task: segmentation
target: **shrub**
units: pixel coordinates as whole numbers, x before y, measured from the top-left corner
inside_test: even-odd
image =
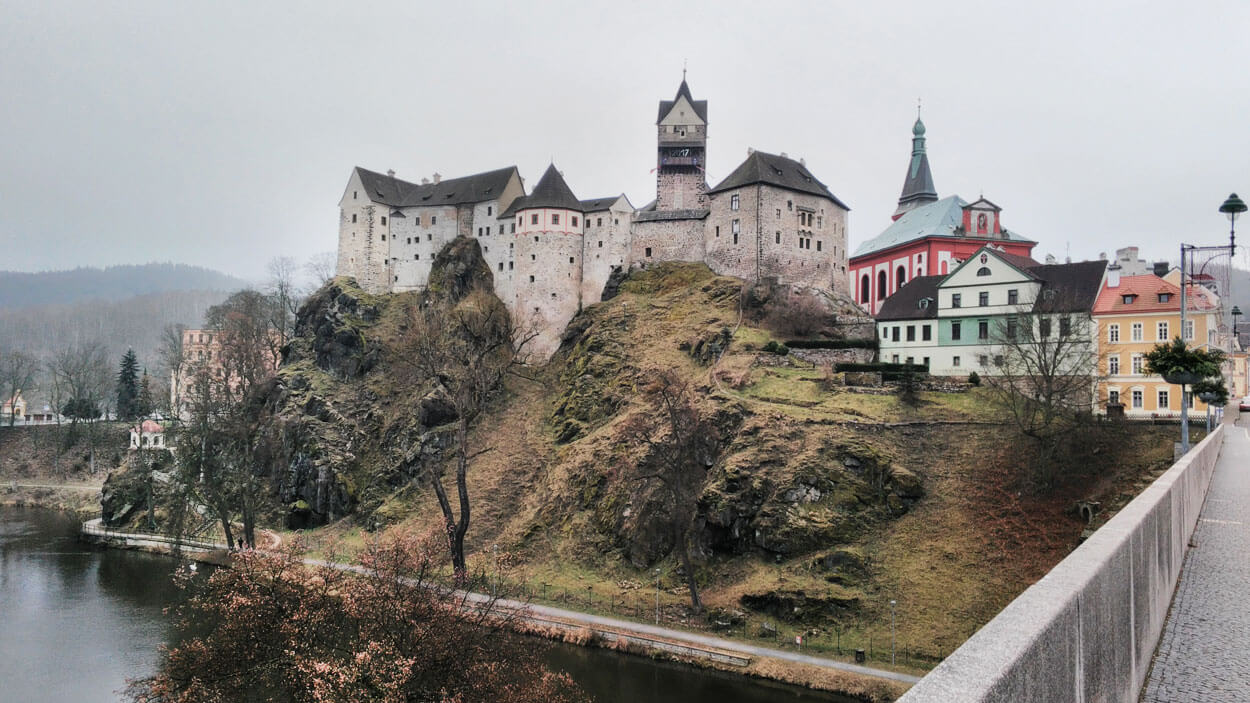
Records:
[[[968,383],[974,386],[978,386],[982,383],[979,374],[975,371],[971,371],[968,376]]]
[[[794,294],[786,296],[776,295],[764,305],[764,324],[782,335],[803,337],[815,334],[833,321],[833,316],[821,301],[812,295],[800,294]]]
[[[779,343],[774,340],[770,340],[763,348],[764,352],[775,354],[781,356],[789,355],[789,348],[784,344]]]

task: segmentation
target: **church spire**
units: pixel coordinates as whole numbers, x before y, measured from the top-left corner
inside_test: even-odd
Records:
[[[904,184],[893,219],[897,219],[910,210],[928,203],[938,200],[927,156],[925,144],[925,127],[919,115],[919,104],[918,115],[913,127],[913,145],[911,158]]]

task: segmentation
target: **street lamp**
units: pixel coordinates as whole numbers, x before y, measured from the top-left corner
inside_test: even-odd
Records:
[[[1226,214],[1230,222],[1230,250],[1235,249],[1235,221],[1241,214],[1247,211],[1247,204],[1239,198],[1236,193],[1231,193],[1229,197],[1225,200],[1219,208],[1220,212]]]
[[[657,626],[660,622],[660,569],[656,568],[654,571],[656,578],[656,597],[655,620]]]
[[[895,651],[895,616],[896,600],[892,599],[890,600],[891,610],[891,664],[894,665],[896,660]]]

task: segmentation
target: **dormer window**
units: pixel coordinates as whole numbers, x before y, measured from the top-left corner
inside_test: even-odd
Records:
[[[1127,305],[1135,302],[1137,295],[1135,294],[1126,294],[1122,296],[1122,302]]]
[[[927,297],[921,298],[918,302],[918,307],[923,310],[923,309],[927,309],[932,301],[932,299]]]
[[[1167,292],[1163,293],[1158,293],[1158,301],[1161,303],[1166,303],[1170,301],[1172,294]]]

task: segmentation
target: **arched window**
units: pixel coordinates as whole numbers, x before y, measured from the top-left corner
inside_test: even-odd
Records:
[[[980,276],[988,276],[992,275],[991,270],[987,267],[980,267],[975,275]]]
[[[868,274],[863,274],[860,285],[860,303],[869,303],[871,283],[870,278]]]
[[[948,272],[948,261],[940,261],[939,274],[942,275],[946,275]]]
[[[886,299],[887,294],[887,273],[883,270],[878,273],[878,278],[877,285],[878,289],[877,296],[878,301]]]
[[[896,271],[896,289],[903,286],[906,282],[906,268],[903,266],[899,266]]]

